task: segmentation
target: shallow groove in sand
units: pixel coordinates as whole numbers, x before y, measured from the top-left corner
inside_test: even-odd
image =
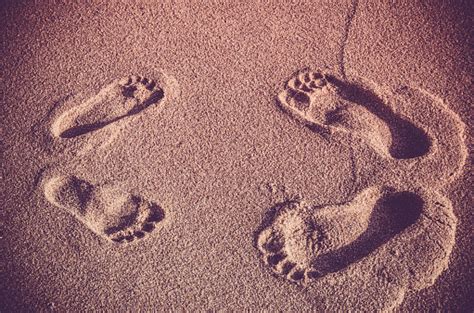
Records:
[[[352,0],[346,19],[346,21],[344,27],[344,31],[342,36],[342,40],[341,47],[339,53],[339,59],[340,73],[343,79],[346,79],[345,58],[345,52],[349,35],[353,20],[357,11],[358,5],[358,0]]]

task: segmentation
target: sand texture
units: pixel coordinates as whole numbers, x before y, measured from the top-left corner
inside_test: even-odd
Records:
[[[0,3],[1,47],[1,113],[0,312],[45,311],[192,311],[212,310],[366,312],[473,311],[472,197],[471,152],[472,91],[471,6],[470,2],[352,1],[281,2],[144,2],[96,1],[90,4],[7,1]]]

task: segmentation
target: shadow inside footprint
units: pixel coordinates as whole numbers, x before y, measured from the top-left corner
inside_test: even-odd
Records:
[[[117,118],[115,119],[107,122],[103,122],[91,124],[83,125],[75,127],[72,127],[66,130],[60,134],[60,138],[67,139],[68,139],[83,135],[90,132],[97,130],[104,127],[109,124],[114,122],[120,119],[121,118]]]
[[[387,195],[378,200],[372,212],[368,225],[367,230],[363,233],[353,242],[341,248],[319,256],[312,261],[313,272],[311,272],[310,278],[316,278],[321,277],[329,273],[333,273],[341,270],[365,257],[408,227],[416,222],[421,214],[424,202],[418,195],[410,192],[400,192]]]
[[[342,97],[347,100],[362,106],[386,123],[390,131],[392,138],[392,142],[389,151],[392,157],[399,159],[408,159],[422,156],[428,153],[431,147],[431,140],[426,132],[393,112],[390,108],[385,105],[382,99],[373,92],[357,84],[340,80],[331,75],[326,75],[327,81],[339,88]]]

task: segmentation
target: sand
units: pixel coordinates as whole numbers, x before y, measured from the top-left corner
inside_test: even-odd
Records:
[[[473,275],[470,163],[472,82],[471,21],[472,6],[467,2],[440,3],[351,1],[284,3],[130,3],[97,1],[92,5],[2,2],[0,11],[1,39],[1,123],[0,306],[1,312],[22,311],[282,310],[287,311],[472,311]]]

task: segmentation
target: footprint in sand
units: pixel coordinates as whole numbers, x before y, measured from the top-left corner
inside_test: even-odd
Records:
[[[406,268],[415,281],[412,285],[426,281],[431,282],[443,271],[452,247],[456,222],[450,211],[450,204],[448,200],[438,195],[422,196],[410,191],[396,192],[373,187],[364,190],[348,203],[324,206],[314,206],[300,202],[285,202],[273,209],[264,229],[257,236],[257,246],[261,253],[264,261],[275,273],[299,284],[304,284],[333,273],[341,274],[346,268],[357,266],[357,263],[389,246],[387,242],[403,243],[404,238],[402,234],[408,234],[415,239],[423,233],[431,233],[432,243],[425,238],[419,243],[431,248],[427,251],[412,246],[394,248],[399,257],[396,261]],[[387,258],[387,264],[393,255]],[[423,250],[423,255],[416,255]],[[446,229],[440,230],[439,225]],[[409,252],[415,248],[419,250]]]
[[[144,238],[148,233],[152,232],[165,217],[165,212],[158,204],[111,186],[97,186],[75,176],[58,176],[48,179],[44,185],[44,192],[47,200],[56,206],[69,212],[95,233],[100,236],[108,240],[119,243],[125,243]]]
[[[74,107],[60,115],[53,123],[51,129],[52,134],[56,137],[69,139],[83,135],[100,129],[128,117],[139,113],[147,108],[160,102],[164,97],[164,91],[155,81],[141,76],[131,76],[116,80],[105,86],[94,96],[88,99],[80,105]]]
[[[431,141],[426,132],[392,111],[390,107],[386,105],[381,97],[375,92],[375,88],[366,86],[361,82],[350,82],[341,80],[330,74],[320,71],[311,71],[307,70],[299,73],[290,79],[286,84],[285,88],[278,96],[278,101],[282,109],[301,121],[313,130],[325,136],[334,131],[342,131],[351,133],[363,140],[381,155],[397,159],[408,159],[422,156],[431,151]]]

